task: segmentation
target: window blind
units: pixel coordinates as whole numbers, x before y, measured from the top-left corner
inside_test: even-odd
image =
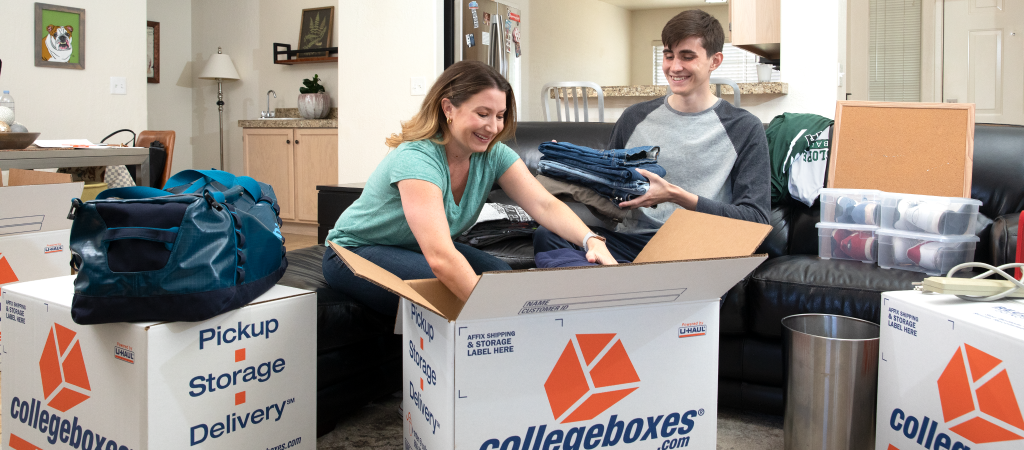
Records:
[[[921,48],[921,0],[870,0],[869,7],[869,100],[877,101],[920,102]]]
[[[757,82],[756,66],[758,57],[751,53],[727,43],[723,47],[723,63],[712,73],[712,77],[718,77],[729,78],[738,83],[750,83]],[[653,45],[654,85],[668,85],[663,70],[663,46],[660,41],[655,41]],[[781,81],[780,71],[773,71],[771,82]]]

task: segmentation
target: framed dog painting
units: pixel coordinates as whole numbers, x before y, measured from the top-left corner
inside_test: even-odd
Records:
[[[81,9],[40,3],[35,3],[35,67],[51,67],[83,70],[85,67],[85,10]]]

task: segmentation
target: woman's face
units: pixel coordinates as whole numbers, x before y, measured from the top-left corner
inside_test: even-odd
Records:
[[[468,153],[485,152],[491,142],[502,130],[504,126],[504,117],[506,110],[506,93],[496,88],[490,88],[475,94],[456,108],[448,99],[442,100],[442,107],[447,117],[451,119],[449,126],[452,139],[448,145],[454,144],[458,150]]]

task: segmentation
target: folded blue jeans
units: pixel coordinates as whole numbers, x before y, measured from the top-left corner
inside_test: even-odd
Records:
[[[649,182],[644,178],[642,182],[638,180],[626,181],[616,181],[608,179],[589,171],[572,167],[553,161],[541,160],[538,165],[538,173],[545,175],[589,188],[606,197],[617,202],[628,201],[644,194],[649,190]]]
[[[573,144],[566,142],[544,142],[539,147],[539,151],[548,159],[576,160],[583,164],[596,164],[611,167],[623,167],[638,166],[646,164],[656,164],[660,148],[656,146],[643,146],[626,149],[619,149],[601,150]]]

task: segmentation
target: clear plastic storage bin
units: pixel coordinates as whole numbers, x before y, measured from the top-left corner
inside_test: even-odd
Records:
[[[821,222],[852,224],[878,226],[880,218],[880,200],[883,192],[876,190],[850,189],[834,189],[826,188],[820,190],[820,218]]]
[[[973,260],[976,247],[979,237],[974,235],[964,236],[945,236],[894,230],[877,230],[878,244],[878,265],[883,268],[894,268],[927,273],[931,275],[944,275],[955,266]]]
[[[982,202],[974,199],[887,193],[883,193],[882,198],[881,225],[883,229],[906,231],[933,234],[946,236],[973,235],[978,212]]]
[[[874,263],[877,259],[877,240],[875,234],[878,226],[828,223],[816,223],[819,234],[819,256],[823,259],[843,259]]]

